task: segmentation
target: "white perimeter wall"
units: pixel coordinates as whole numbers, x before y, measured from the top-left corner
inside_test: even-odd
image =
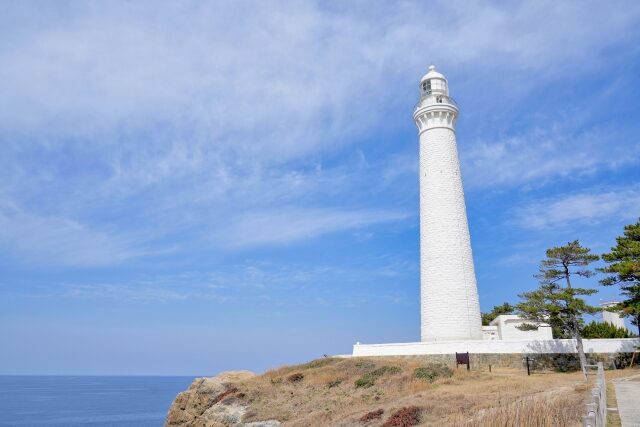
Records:
[[[353,356],[382,356],[436,354],[453,354],[457,352],[482,353],[576,353],[575,340],[567,339],[557,339],[555,340],[541,340],[507,341],[500,340],[490,341],[486,340],[406,343],[380,344],[356,344],[353,348]],[[626,339],[583,339],[585,353],[604,353],[633,352],[640,343],[639,338],[630,338]]]

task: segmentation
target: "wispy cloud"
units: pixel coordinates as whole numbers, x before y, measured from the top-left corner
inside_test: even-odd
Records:
[[[569,226],[577,226],[581,224],[597,224],[601,222],[616,219],[632,220],[640,216],[640,189],[636,186],[629,188],[605,190],[601,189],[575,194],[565,194],[545,199],[538,200],[529,204],[515,209],[513,223],[520,227],[534,229],[545,229]]]
[[[150,253],[140,248],[135,248],[136,244],[133,238],[127,240],[122,237],[112,236],[108,232],[95,230],[69,219],[52,217],[41,217],[7,209],[0,209],[0,244],[16,259],[21,259],[38,264],[91,267],[116,264]]]
[[[208,288],[191,290],[177,289],[169,289],[156,286],[136,286],[117,284],[94,284],[92,285],[68,285],[63,288],[63,297],[83,299],[108,299],[123,302],[168,302],[194,299],[224,303],[233,300],[229,295],[222,295],[213,288]]]
[[[383,222],[395,221],[407,218],[408,214],[400,212],[378,211],[351,211],[335,209],[319,209],[286,208],[270,211],[258,211],[232,218],[229,223],[220,228],[215,237],[221,244],[234,249],[256,246],[291,243],[303,239],[307,240],[325,234],[345,230],[356,229]]]
[[[180,273],[144,274],[126,280],[105,282],[101,281],[53,282],[42,285],[27,285],[14,290],[5,283],[0,283],[0,294],[5,296],[35,299],[61,298],[78,300],[111,301],[125,304],[150,303],[173,303],[183,301],[205,301],[209,304],[270,304],[282,306],[296,306],[302,303],[312,305],[326,305],[330,295],[332,305],[357,306],[375,300],[390,300],[396,303],[406,302],[406,296],[402,290],[397,289],[397,281],[416,276],[417,262],[408,261],[396,255],[369,260],[362,266],[362,260],[353,260],[348,266],[291,264],[278,262],[252,261],[222,266],[211,270],[184,271]],[[371,294],[371,285],[380,280],[376,294]]]
[[[531,128],[526,134],[513,136],[497,141],[478,141],[467,145],[461,152],[465,184],[471,188],[526,185],[540,187],[548,184],[554,180],[579,177],[606,170],[612,170],[640,163],[640,144],[633,142],[611,144],[611,140],[620,141],[615,131],[591,129],[579,134],[572,134],[573,130],[550,122],[547,128]]]
[[[463,89],[482,81],[506,95],[514,89],[503,84],[503,72],[531,86],[543,87],[548,81],[600,66],[612,46],[628,43],[638,31],[640,8],[634,1],[606,8],[607,37],[593,31],[604,20],[587,5],[548,3],[499,5],[437,3],[428,8],[418,2],[399,5],[367,5],[365,13],[356,5],[331,6],[299,1],[283,10],[266,3],[201,4],[185,2],[160,5],[156,2],[90,4],[69,2],[63,7],[22,2],[5,6],[0,21],[5,36],[0,45],[0,202],[16,207],[21,214],[2,216],[6,230],[23,230],[25,237],[17,242],[14,231],[0,232],[0,242],[7,251],[29,260],[45,259],[65,265],[104,265],[121,263],[145,254],[168,250],[155,242],[167,235],[185,238],[196,229],[220,243],[216,250],[293,242],[406,218],[401,209],[390,209],[373,196],[389,190],[396,176],[415,172],[416,159],[390,151],[391,166],[377,170],[344,155],[351,145],[390,127],[399,102],[410,106],[415,99],[415,81],[431,61],[442,65]],[[563,169],[557,156],[576,140],[569,129],[564,139],[550,134],[505,137],[504,141],[481,141],[463,155],[466,185],[510,185],[548,177]],[[583,170],[602,167],[603,140],[597,134],[578,156]],[[608,162],[626,162],[629,157],[615,155]],[[416,49],[416,39],[429,41]],[[569,64],[580,60],[580,71]]]

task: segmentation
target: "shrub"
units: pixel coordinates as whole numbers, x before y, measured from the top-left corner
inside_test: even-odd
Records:
[[[375,384],[375,380],[385,374],[396,374],[401,372],[401,368],[397,366],[383,366],[373,371],[367,372],[354,382],[357,388],[367,388],[372,386]]]
[[[414,377],[419,379],[423,379],[428,381],[432,383],[439,378],[447,378],[453,376],[453,370],[447,366],[443,364],[429,364],[428,366],[416,368],[414,371]]]
[[[582,337],[586,339],[603,338],[630,338],[631,336],[628,330],[624,328],[618,327],[608,322],[597,322],[593,321],[582,328]]]
[[[421,420],[421,412],[420,408],[413,406],[409,407],[405,407],[395,412],[381,427],[407,427],[414,426],[419,424]]]
[[[355,368],[366,369],[371,369],[375,368],[375,364],[369,361],[362,360],[355,362]]]
[[[558,372],[567,372],[576,371],[580,369],[579,360],[576,355],[572,354],[558,354],[552,356],[552,365],[554,370]]]
[[[326,357],[319,359],[313,360],[307,363],[300,366],[303,369],[310,369],[322,367],[333,363],[339,360],[336,358]]]
[[[342,382],[342,380],[340,379],[334,379],[336,380],[329,381],[327,384],[328,388],[332,388],[337,386],[341,384]]]
[[[378,409],[367,413],[358,420],[364,423],[365,423],[372,420],[379,419],[381,418],[384,412],[384,410],[382,409]]]
[[[400,367],[396,366],[384,366],[374,371],[377,375],[377,376],[381,376],[385,374],[397,374],[401,372],[402,370]]]
[[[375,377],[370,374],[372,373],[369,373],[365,374],[360,378],[355,381],[355,384],[356,388],[367,388],[373,386],[375,382]]]
[[[616,353],[613,360],[613,365],[614,365],[616,369],[623,369],[629,367],[630,367],[633,354],[634,353]],[[638,358],[634,358],[634,363],[638,364]]]
[[[291,375],[287,378],[288,381],[292,383],[296,383],[302,381],[304,377],[304,375],[300,373],[296,373]]]

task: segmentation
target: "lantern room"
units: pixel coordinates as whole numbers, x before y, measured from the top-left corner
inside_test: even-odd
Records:
[[[448,95],[448,87],[446,78],[441,73],[437,72],[434,65],[431,65],[427,74],[423,76],[420,82],[421,92],[421,97],[427,96],[432,94],[441,95]]]

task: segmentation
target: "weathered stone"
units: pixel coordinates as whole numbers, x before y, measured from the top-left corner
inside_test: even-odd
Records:
[[[242,423],[242,419],[247,409],[246,404],[236,397],[238,389],[234,384],[253,376],[254,374],[248,371],[232,371],[222,373],[215,377],[209,378],[197,378],[190,386],[188,390],[179,394],[171,405],[164,427],[176,426],[185,427],[216,427],[220,426],[231,427],[275,427],[280,426],[280,422],[276,420],[271,420],[246,423]]]

